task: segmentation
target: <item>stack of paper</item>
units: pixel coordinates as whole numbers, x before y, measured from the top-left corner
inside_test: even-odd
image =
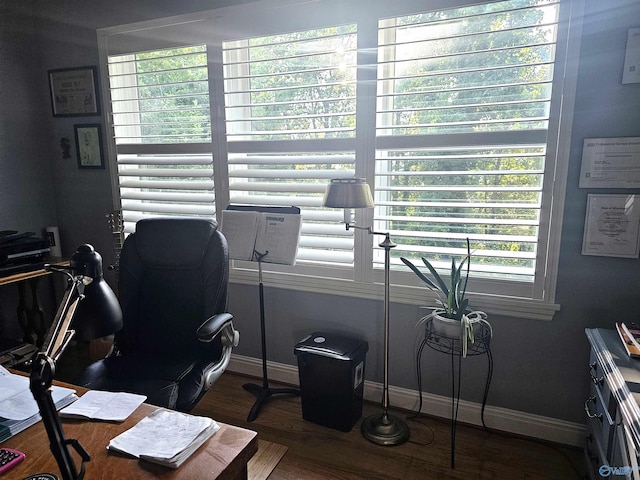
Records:
[[[210,418],[195,416],[175,411],[159,409],[143,419],[135,426],[119,435],[110,441],[108,449],[172,468],[177,468],[200,446],[220,429],[219,425]]]
[[[38,406],[29,388],[29,378],[23,376],[12,374],[4,368],[0,366],[0,443],[41,420]],[[55,386],[51,390],[51,395],[56,409],[63,408],[78,399],[73,389]]]

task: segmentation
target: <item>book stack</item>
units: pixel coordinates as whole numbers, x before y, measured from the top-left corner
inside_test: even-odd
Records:
[[[624,323],[616,323],[616,329],[629,356],[635,358],[640,358],[640,327],[634,324],[628,326]]]
[[[175,469],[183,463],[207,440],[219,430],[220,426],[210,418],[191,415],[171,410],[159,409],[143,419],[134,426],[111,440],[108,446],[109,450]]]
[[[38,407],[29,388],[29,378],[13,374],[0,366],[0,443],[38,422],[41,418]],[[78,398],[72,389],[55,386],[50,391],[56,409],[62,408],[74,402]]]

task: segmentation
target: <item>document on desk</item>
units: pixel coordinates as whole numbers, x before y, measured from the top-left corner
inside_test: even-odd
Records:
[[[39,414],[39,407],[34,399],[29,387],[29,378],[21,375],[12,374],[1,366],[0,369],[0,409],[0,418],[10,420],[24,420]],[[54,386],[51,389],[51,395],[54,403],[59,407],[60,402],[65,402],[69,398],[75,398],[75,390],[64,387]]]
[[[0,365],[0,443],[8,439],[32,425],[38,422],[41,418],[38,407],[29,388],[29,378],[13,374]],[[52,397],[56,409],[60,409],[77,399],[74,390],[55,386],[52,390]]]
[[[123,392],[115,392],[94,390],[90,390],[80,397],[77,401],[59,411],[61,417],[76,418],[83,418],[107,421],[122,422],[136,409],[146,400],[146,396]]]
[[[191,415],[171,410],[159,409],[143,419],[135,426],[112,439],[108,445],[108,449],[172,468],[176,468],[186,460],[198,447],[219,430],[220,426],[212,418]]]

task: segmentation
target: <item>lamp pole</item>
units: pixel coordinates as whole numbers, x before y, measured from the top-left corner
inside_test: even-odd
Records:
[[[385,240],[378,245],[385,249],[384,296],[384,364],[383,387],[383,404],[384,416],[388,416],[389,398],[388,388],[389,380],[388,370],[389,358],[389,334],[390,312],[389,300],[390,284],[390,249],[396,246],[395,244],[390,241],[388,232],[385,236]]]
[[[347,231],[351,228],[365,230],[372,235],[384,235],[385,239],[378,245],[384,249],[384,346],[382,413],[369,416],[364,419],[361,426],[361,432],[365,438],[379,445],[397,445],[406,442],[410,436],[410,431],[406,422],[396,416],[389,414],[389,376],[388,372],[389,362],[389,351],[390,301],[390,251],[397,245],[391,241],[389,232],[376,232],[370,227],[361,227],[346,222]]]
[[[361,432],[365,438],[379,445],[398,445],[408,440],[410,436],[410,431],[406,423],[399,417],[389,414],[389,377],[388,373],[389,357],[389,329],[390,319],[389,315],[390,307],[389,295],[390,285],[390,250],[396,246],[390,239],[389,233],[374,232],[369,228],[369,233],[385,235],[385,239],[378,245],[385,250],[384,293],[384,359],[382,413],[369,416],[364,419],[361,426]]]

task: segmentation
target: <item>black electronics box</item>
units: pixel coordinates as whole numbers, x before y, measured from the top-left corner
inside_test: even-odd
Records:
[[[362,415],[363,393],[366,355],[368,348],[368,342],[356,338],[335,334],[316,332],[299,342],[295,347],[298,364],[303,418],[308,421],[345,432],[349,432]]]
[[[23,272],[41,269],[45,262],[45,256],[49,253],[50,249],[48,241],[42,238],[35,236],[34,232],[19,233],[15,231],[8,230],[0,231],[0,276],[5,276]]]

